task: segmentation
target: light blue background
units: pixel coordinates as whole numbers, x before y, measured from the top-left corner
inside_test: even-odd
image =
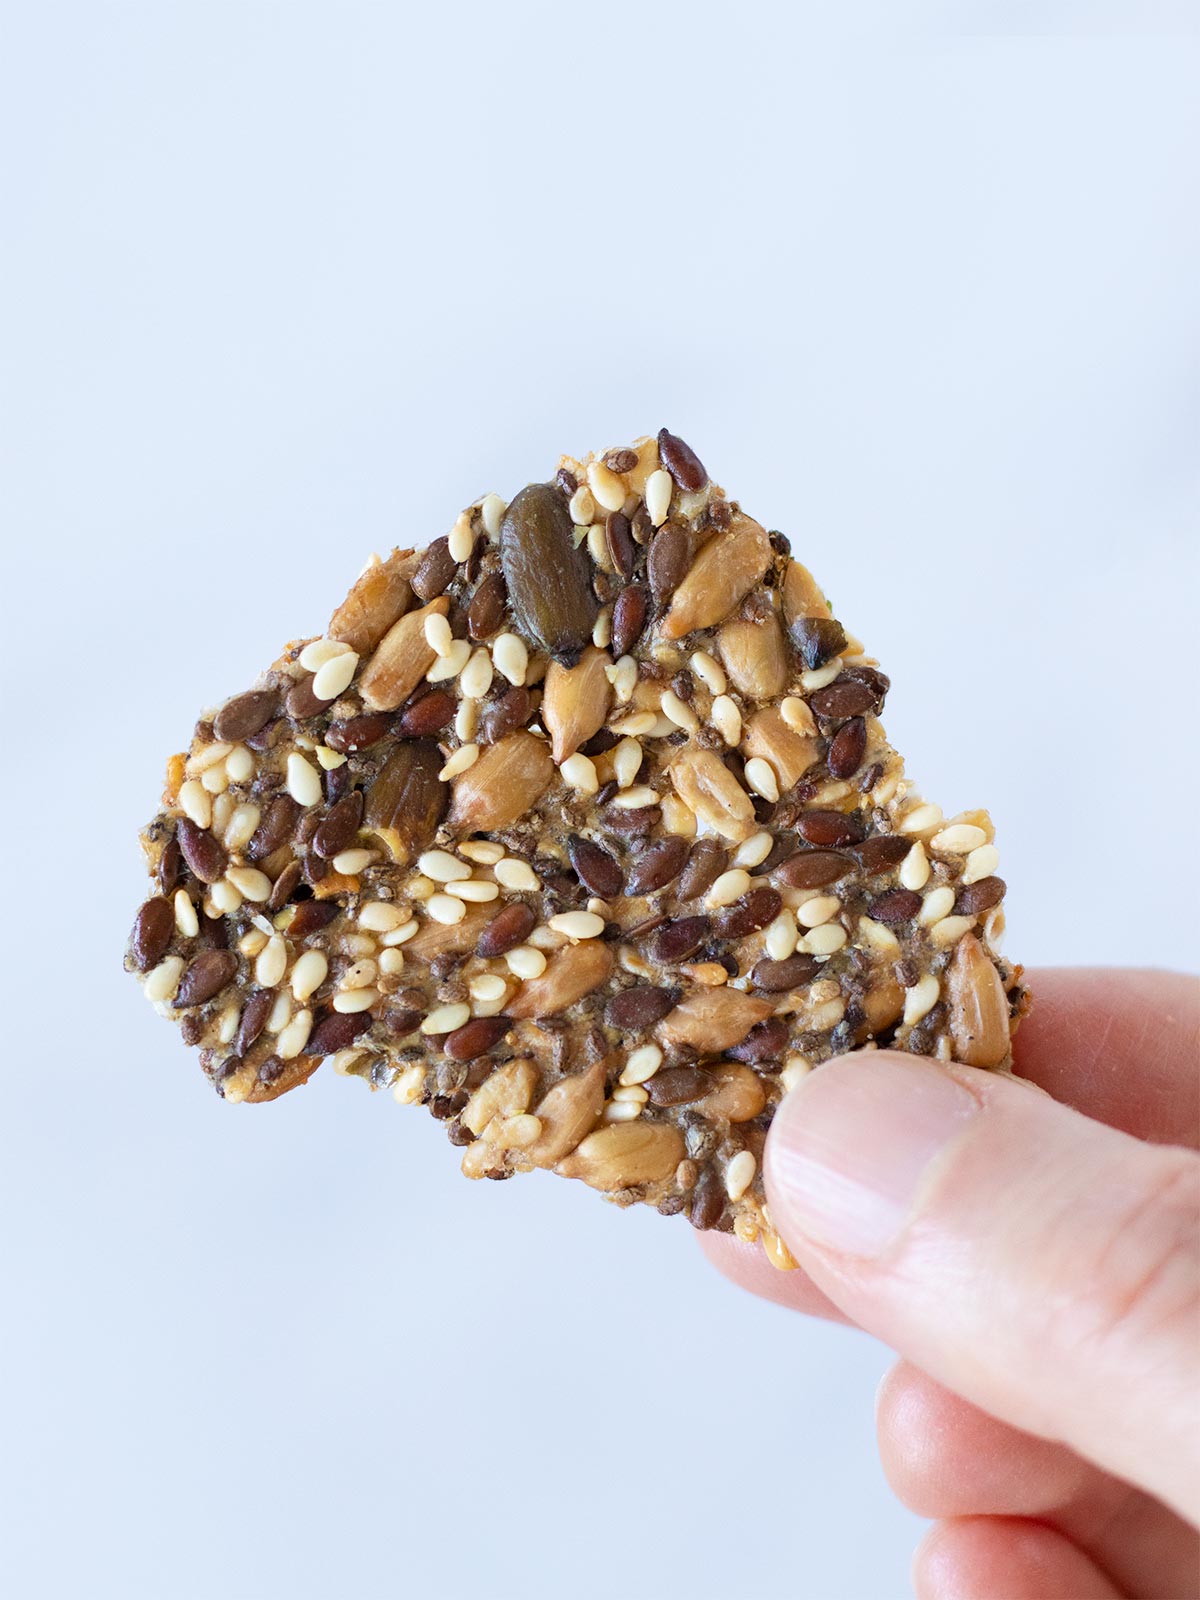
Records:
[[[10,5],[0,63],[3,525],[6,531],[4,1096],[0,1104],[0,1589],[15,1597],[262,1600],[405,1595],[845,1600],[902,1595],[919,1524],[892,1501],[874,1457],[871,1393],[888,1355],[869,1341],[745,1299],[706,1269],[684,1225],[616,1211],[565,1183],[464,1184],[453,1152],[424,1118],[326,1074],[268,1111],[225,1108],[119,967],[143,879],[134,837],[198,709],[246,685],[284,639],[317,629],[369,550],[445,532],[460,504],[547,473],[558,451],[604,446],[669,423],[766,522],[784,528],[894,679],[888,728],[946,811],[985,802],[997,817],[1016,959],[1187,964],[1195,959],[1193,694],[1196,620],[1198,64],[1194,6],[958,4],[823,6],[162,4]]]

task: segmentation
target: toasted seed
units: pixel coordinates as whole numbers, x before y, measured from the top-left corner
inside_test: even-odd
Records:
[[[442,594],[456,574],[458,564],[450,552],[448,536],[442,536],[430,543],[411,580],[412,591],[421,601],[427,602]]]
[[[351,790],[330,808],[315,835],[313,841],[313,847],[318,855],[326,859],[331,859],[338,855],[350,845],[357,834],[363,816],[363,793],[358,790]]]
[[[689,856],[688,840],[678,837],[669,837],[658,841],[641,854],[628,874],[625,891],[629,895],[644,895],[654,893],[666,887],[682,872]]]
[[[573,1152],[557,1162],[556,1170],[560,1175],[580,1179],[593,1188],[608,1192],[663,1181],[671,1176],[686,1152],[683,1136],[673,1124],[640,1120],[610,1123],[585,1137]]]
[[[859,769],[866,749],[866,725],[862,717],[854,717],[841,726],[831,743],[827,758],[827,766],[832,777],[839,779],[848,779]]]
[[[874,920],[890,926],[911,921],[922,909],[922,897],[912,890],[896,888],[868,902],[868,914]]]
[[[401,714],[397,726],[399,732],[406,737],[428,737],[446,727],[454,720],[457,704],[455,696],[446,690],[434,689],[424,694]]]
[[[278,692],[273,689],[247,691],[227,701],[214,718],[213,727],[217,740],[239,742],[259,732],[277,712],[279,704]]]
[[[998,877],[990,876],[975,881],[960,888],[953,906],[954,914],[972,916],[998,905],[1003,899],[1006,892],[1006,883]]]
[[[770,1061],[777,1061],[788,1045],[788,1030],[786,1022],[780,1017],[772,1017],[754,1026],[743,1040],[729,1049],[728,1054],[738,1060],[758,1065]],[[817,969],[817,963],[812,957],[802,956],[796,959],[811,963],[814,975]],[[802,983],[808,980],[803,976],[796,981]]]
[[[598,938],[604,930],[605,923],[603,917],[594,912],[585,910],[574,910],[553,915],[549,919],[548,926],[555,932],[575,940],[586,940]]]
[[[977,1067],[995,1067],[1004,1060],[1010,1048],[1008,1003],[998,972],[986,955],[974,934],[967,931],[959,940],[947,973],[947,995],[955,1060]]]
[[[203,950],[191,960],[175,994],[173,1004],[178,1009],[202,1004],[220,992],[231,981],[237,970],[239,960],[233,952],[226,950]]]
[[[591,565],[586,552],[575,547],[566,496],[556,484],[534,484],[520,491],[505,511],[499,537],[501,559],[511,608],[521,633],[563,665],[572,665],[590,640],[599,607],[591,587]]]
[[[772,700],[781,693],[787,681],[789,665],[787,649],[777,617],[773,611],[755,619],[735,618],[723,623],[717,641],[724,669],[736,689],[746,698],[762,701]],[[723,687],[712,692],[724,693]]]
[[[450,815],[450,825],[462,832],[488,832],[510,827],[522,818],[554,781],[556,770],[547,744],[527,731],[517,731],[482,750],[475,763],[455,780]]]
[[[883,873],[904,860],[911,846],[910,840],[896,835],[881,835],[866,840],[856,846],[853,853],[863,871],[869,874]]]
[[[961,880],[963,884],[969,885],[985,877],[993,875],[999,863],[999,852],[994,844],[985,844],[970,852],[967,857]]]
[[[750,1121],[761,1114],[766,1104],[766,1093],[760,1079],[748,1067],[732,1062],[715,1063],[710,1069],[715,1082],[714,1089],[699,1103],[698,1110],[711,1121],[727,1120],[736,1123]]]
[[[822,926],[841,911],[841,902],[836,895],[813,896],[796,909],[795,915],[798,923],[808,931]]]
[[[652,525],[656,528],[662,525],[668,514],[674,489],[674,485],[669,473],[662,469],[658,469],[649,473],[645,485],[644,495],[646,512]]]
[[[187,817],[177,820],[176,834],[183,857],[194,876],[203,883],[214,884],[222,877],[228,863],[228,856],[224,847],[211,832],[198,826]]]
[[[647,985],[636,985],[611,997],[605,1007],[605,1021],[611,1027],[633,1033],[648,1027],[659,1020],[675,1007],[682,994],[682,989]]]
[[[673,595],[687,573],[690,561],[690,543],[685,529],[677,524],[669,524],[657,533],[650,544],[647,556],[647,572],[655,601],[661,605]],[[619,654],[624,652],[619,651],[614,642],[614,651]]]
[[[477,1016],[450,1032],[445,1039],[442,1047],[446,1054],[456,1061],[472,1060],[485,1055],[501,1040],[511,1025],[510,1020],[502,1016]]]
[[[796,829],[808,843],[824,848],[844,846],[856,843],[862,839],[862,823],[857,815],[828,810],[817,810],[804,813],[797,819]]]
[[[572,867],[582,883],[594,894],[605,900],[614,898],[622,892],[624,878],[620,867],[614,857],[598,843],[575,835],[568,840],[567,849]]]
[[[612,664],[607,652],[590,645],[574,667],[567,667],[556,661],[551,662],[546,674],[541,711],[542,724],[551,737],[553,760],[560,764],[573,754],[603,726],[611,697],[611,687],[604,668]]]
[[[605,527],[605,543],[610,562],[620,577],[627,581],[632,575],[634,569],[636,549],[632,536],[629,519],[619,510],[615,510],[608,516]]]
[[[676,1066],[661,1069],[648,1081],[647,1090],[651,1103],[660,1108],[666,1108],[691,1103],[702,1098],[711,1090],[713,1083],[711,1076],[702,1068],[690,1066]]]
[[[365,822],[368,827],[382,831],[386,840],[394,836],[404,851],[413,854],[432,838],[445,813],[449,798],[447,787],[437,777],[443,763],[438,747],[432,740],[413,740],[397,746],[366,791]]]
[[[467,632],[472,640],[478,642],[489,639],[502,627],[507,600],[507,591],[502,573],[494,572],[483,578],[477,586],[467,607]]]
[[[519,992],[507,1005],[508,1014],[514,1018],[540,1018],[557,1014],[600,986],[611,975],[614,959],[611,947],[601,940],[592,938],[564,946],[551,957],[543,974],[525,982]]]
[[[819,669],[840,653],[846,646],[847,640],[844,628],[836,619],[828,616],[808,616],[793,620],[790,629],[793,640],[808,671]]]
[[[705,544],[674,592],[670,608],[661,625],[663,637],[669,640],[679,639],[696,630],[714,626],[723,621],[748,592],[760,581],[771,560],[771,549],[766,531],[754,520],[739,513],[734,518],[728,530],[716,535]]]
[[[851,678],[843,675],[834,682],[816,691],[811,695],[809,703],[814,713],[823,718],[829,720],[860,716],[874,709],[877,697],[871,685],[856,678]]]
[[[502,956],[522,944],[536,925],[537,917],[533,908],[522,902],[512,902],[493,917],[478,939],[476,950],[477,955],[485,959]]]
[[[668,769],[672,783],[681,800],[712,829],[728,841],[741,842],[756,830],[754,808],[751,799],[719,757],[712,751],[689,746],[682,749]]]
[[[751,980],[754,987],[770,992],[781,992],[798,987],[810,981],[819,970],[816,958],[807,954],[795,954],[782,960],[763,959],[757,962],[752,971]]]
[[[435,650],[426,637],[425,624],[433,616],[445,616],[448,610],[448,601],[441,596],[424,607],[403,615],[384,636],[359,677],[359,690],[365,705],[372,711],[392,711],[404,703],[425,677],[435,660]]]
[[[370,565],[357,580],[343,604],[334,612],[326,636],[343,642],[363,658],[372,652],[409,605],[411,598],[410,578],[421,560],[419,553],[396,550],[386,560]]]
[[[773,921],[782,908],[782,898],[777,890],[765,886],[753,889],[723,911],[716,919],[715,930],[720,938],[742,938],[763,928]]]
[[[156,965],[166,953],[175,932],[175,914],[173,905],[167,898],[155,896],[149,899],[139,909],[131,935],[131,945],[136,969],[143,972]]]
[[[698,492],[708,481],[708,475],[698,456],[682,439],[663,428],[657,436],[659,459],[663,468],[667,470],[680,489],[686,492]]]
[[[647,613],[647,601],[645,589],[640,585],[631,585],[621,590],[614,603],[611,626],[611,649],[614,657],[626,656],[642,633]]]
[[[712,930],[711,918],[701,915],[669,921],[655,930],[651,936],[649,945],[650,959],[656,964],[669,965],[679,963],[695,953],[710,935]]]

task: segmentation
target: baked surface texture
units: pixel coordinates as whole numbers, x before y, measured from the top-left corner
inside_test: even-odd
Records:
[[[624,1204],[639,1202],[762,1242],[778,1265],[790,1264],[766,1210],[760,1170],[764,1137],[781,1094],[825,1060],[871,1043],[1009,1071],[1011,1033],[1027,1003],[1019,972],[999,955],[1005,889],[986,811],[949,817],[914,792],[879,720],[890,682],[838,619],[782,534],[767,531],[714,483],[689,445],[665,431],[592,457],[562,457],[551,481],[480,500],[428,547],[371,560],[319,639],[293,642],[254,686],[203,717],[186,752],[170,758],[162,809],[142,834],[153,890],[138,912],[125,961],[159,1011],[175,1020],[218,1092],[231,1101],[268,1101],[303,1083],[322,1062],[432,1111],[474,1178],[549,1167]]]

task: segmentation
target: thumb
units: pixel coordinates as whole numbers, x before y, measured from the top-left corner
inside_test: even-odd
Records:
[[[1200,1329],[1200,1158],[1180,1149],[1144,1144],[1096,1123],[1009,1077],[892,1053],[868,1053],[828,1063],[801,1081],[777,1112],[766,1147],[766,1180],[772,1219],[803,1268],[843,1311],[948,1387],[1016,1427],[1058,1440],[1197,1520],[1200,1468],[1197,1458],[1197,1334]]]

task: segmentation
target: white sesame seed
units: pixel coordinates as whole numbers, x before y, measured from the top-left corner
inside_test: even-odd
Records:
[[[349,647],[341,641],[327,637],[322,637],[310,642],[300,653],[299,664],[304,670],[315,674],[327,663],[339,656],[349,652]]]
[[[621,479],[600,461],[594,461],[588,467],[587,472],[588,482],[595,500],[604,510],[611,512],[620,511],[624,504],[627,491]]]
[[[507,507],[506,503],[499,494],[492,493],[485,496],[481,504],[481,516],[484,530],[490,540],[494,540],[498,537],[501,523]]]
[[[858,931],[861,941],[884,954],[892,955],[899,951],[899,942],[894,933],[884,924],[863,916],[858,922]]]
[[[641,767],[644,752],[640,743],[634,738],[626,737],[615,746],[611,755],[613,773],[620,790],[628,789],[633,783]]]
[[[221,765],[234,748],[228,741],[217,741],[204,746],[188,759],[186,770],[188,776],[198,776],[213,766]]]
[[[448,781],[462,774],[475,764],[480,753],[478,744],[471,743],[462,745],[453,752],[439,772],[439,778],[443,781]]]
[[[608,1124],[635,1120],[641,1115],[642,1105],[611,1100],[605,1103],[602,1114],[602,1121]]]
[[[565,938],[545,924],[533,928],[526,943],[540,950],[552,952],[562,947]]]
[[[938,921],[930,930],[931,943],[938,948],[945,948],[957,942],[962,936],[973,928],[976,919],[972,916],[950,915]]]
[[[843,1020],[845,1013],[845,1003],[839,998],[835,998],[811,1008],[806,1018],[808,1028],[814,1032],[825,1032],[835,1027]]]
[[[229,779],[224,764],[207,767],[200,777],[200,784],[210,794],[219,795],[228,787]]]
[[[178,931],[184,938],[195,937],[199,931],[199,922],[195,908],[186,890],[180,888],[174,893],[173,902],[175,924]]]
[[[370,1009],[379,1000],[379,991],[372,987],[339,990],[333,997],[332,1004],[334,1011],[343,1014],[356,1014]]]
[[[405,886],[407,895],[410,900],[427,901],[436,890],[436,884],[424,874],[415,873]]]
[[[478,701],[463,697],[459,703],[456,713],[454,727],[461,744],[466,745],[474,742],[480,718]]]
[[[491,651],[494,666],[514,687],[525,684],[528,668],[528,652],[524,641],[517,635],[510,632],[499,635],[491,644]]]
[[[656,713],[648,711],[637,711],[610,723],[611,731],[623,737],[638,737],[653,733],[658,721]]]
[[[220,915],[231,915],[239,909],[243,897],[235,885],[226,878],[212,885],[209,892],[210,903]]]
[[[243,802],[235,807],[224,830],[223,837],[227,849],[234,852],[239,851],[247,844],[257,829],[261,815],[259,806],[252,802]]]
[[[223,838],[226,829],[236,807],[237,803],[236,798],[226,790],[215,798],[213,805],[213,813],[212,830]]]
[[[394,947],[404,944],[419,931],[419,922],[414,918],[410,918],[399,927],[383,934],[380,940],[381,945],[388,947]]]
[[[302,1053],[311,1032],[313,1019],[311,1011],[305,1009],[298,1012],[280,1033],[277,1039],[275,1053],[283,1060],[293,1059]]]
[[[595,502],[587,485],[580,485],[569,499],[568,508],[572,523],[579,527],[587,527],[593,522],[595,515]]]
[[[781,1084],[786,1094],[790,1093],[813,1069],[811,1061],[805,1056],[798,1054],[793,1054],[786,1057],[780,1077]]]
[[[654,788],[645,784],[633,786],[616,794],[610,802],[614,808],[632,810],[657,804],[660,797]]]
[[[348,688],[354,677],[358,662],[358,655],[352,651],[347,651],[326,662],[315,674],[312,686],[312,692],[316,698],[327,701],[335,700]]]
[[[322,799],[322,786],[319,774],[303,755],[293,752],[288,755],[286,765],[286,784],[288,792],[297,803],[303,807],[319,805]]]
[[[901,862],[898,873],[899,882],[904,888],[914,891],[922,889],[928,881],[930,874],[930,865],[922,843],[918,839]]]
[[[447,885],[448,893],[469,903],[486,903],[498,898],[500,892],[498,884],[487,880],[472,878],[453,882]]]
[[[599,522],[594,522],[588,529],[586,541],[589,553],[594,563],[603,570],[609,570],[606,535],[604,525]]]
[[[811,693],[833,682],[840,674],[843,664],[840,659],[836,658],[825,666],[807,671],[802,674],[800,679],[801,685],[807,693]]]
[[[661,697],[661,709],[663,714],[678,727],[690,732],[696,732],[699,727],[699,721],[694,710],[673,690],[667,690]]]
[[[282,981],[287,968],[287,945],[280,935],[274,934],[259,954],[255,966],[255,980],[260,987],[267,989],[273,988]]]
[[[598,649],[607,649],[611,643],[612,633],[612,609],[611,605],[604,605],[598,614],[592,633],[592,642]]]
[[[474,536],[469,512],[463,512],[457,519],[448,536],[448,554],[455,563],[461,564],[469,559],[474,545]]]
[[[735,1202],[741,1199],[746,1192],[754,1178],[757,1167],[756,1159],[752,1152],[744,1149],[738,1152],[730,1161],[726,1169],[725,1180],[726,1192],[730,1200]]]
[[[742,731],[742,720],[740,711],[733,699],[725,694],[721,694],[713,700],[710,715],[711,723],[728,746],[735,747],[740,743]]]
[[[963,884],[970,884],[994,874],[999,864],[999,852],[994,844],[986,844],[976,848],[968,854],[962,877]]]
[[[516,858],[505,858],[494,865],[494,873],[497,880],[503,887],[512,891],[535,891],[541,887],[539,878],[527,863]]]
[[[972,824],[958,823],[949,825],[936,834],[931,841],[931,848],[937,852],[966,855],[987,843],[987,835],[984,829]]]
[[[929,927],[940,921],[952,911],[956,892],[948,886],[943,885],[930,890],[924,898],[921,910],[918,914],[917,921],[919,925]]]
[[[640,1047],[629,1053],[618,1082],[623,1086],[640,1085],[648,1081],[659,1069],[664,1058],[661,1048],[653,1043]]]
[[[672,478],[668,472],[660,468],[648,475],[645,488],[645,504],[653,526],[658,527],[664,522],[668,513],[674,486]]]
[[[722,873],[715,879],[708,892],[706,903],[710,906],[716,908],[730,905],[750,889],[751,883],[749,874],[744,869],[736,868]]]
[[[358,922],[361,927],[373,932],[389,932],[403,925],[409,916],[407,909],[382,901],[371,901],[362,905],[358,914]]]
[[[574,940],[580,941],[598,937],[604,930],[605,924],[602,918],[589,911],[570,911],[555,915],[548,919],[548,924],[554,931]]]
[[[143,984],[143,991],[147,999],[154,1003],[163,1003],[173,998],[178,988],[185,966],[184,958],[177,956],[167,956],[147,974]]]
[[[317,745],[314,752],[321,768],[326,771],[335,770],[345,764],[347,760],[347,756],[324,745]]]
[[[309,949],[299,956],[293,968],[290,979],[290,987],[295,998],[302,1002],[308,999],[323,983],[328,973],[328,961],[323,952],[315,949]]]
[[[363,959],[355,963],[344,972],[341,979],[341,988],[345,990],[361,989],[374,984],[378,974],[378,965],[373,959]]]
[[[847,939],[845,931],[839,923],[829,922],[811,929],[804,938],[804,944],[808,953],[819,956],[827,956],[846,945]]]
[[[420,1033],[427,1035],[442,1035],[450,1033],[461,1027],[470,1020],[470,1007],[463,1002],[434,1007],[420,1024]]]
[[[211,825],[213,807],[212,798],[198,780],[187,780],[181,785],[178,796],[178,803],[182,811],[197,827],[207,828]]]
[[[649,1100],[649,1093],[639,1085],[620,1085],[612,1091],[611,1102],[618,1104],[631,1104],[639,1106],[645,1105]]]
[[[818,895],[808,900],[798,907],[795,913],[798,924],[807,929],[815,928],[829,921],[841,909],[841,903],[837,896],[829,895]]]
[[[337,1075],[349,1075],[351,1068],[363,1058],[365,1052],[351,1049],[334,1052],[327,1060],[329,1065]]]
[[[562,762],[560,769],[561,775],[565,782],[584,794],[595,794],[599,788],[599,780],[594,763],[586,756],[580,753],[575,753]]]
[[[455,925],[465,917],[466,907],[464,901],[448,894],[436,893],[426,902],[426,910],[432,919],[442,925]]]
[[[759,865],[766,860],[774,845],[773,835],[766,831],[760,831],[753,834],[739,845],[732,859],[732,866],[750,869]]]
[[[943,816],[941,808],[934,803],[919,803],[901,818],[898,831],[906,835],[916,835],[935,832],[941,821]]]
[[[259,869],[243,866],[232,866],[228,868],[226,876],[245,899],[257,903],[265,903],[270,897],[273,886],[269,877]]]
[[[504,959],[510,971],[515,976],[523,980],[539,977],[545,970],[548,960],[542,951],[528,945],[520,945],[507,952]]]
[[[697,649],[692,655],[689,663],[692,671],[714,696],[725,694],[727,687],[727,679],[723,668],[709,652]]]
[[[266,1022],[266,1031],[277,1036],[285,1028],[292,1015],[292,1005],[290,995],[285,991],[281,990],[277,997]]]
[[[443,657],[449,652],[454,642],[451,626],[445,615],[433,612],[424,619],[423,629],[426,641],[438,657]]]
[[[378,852],[364,848],[352,848],[341,852],[332,859],[332,865],[338,873],[348,877],[356,876],[362,872],[377,858]]]
[[[403,951],[399,949],[385,948],[379,952],[377,960],[380,972],[386,976],[394,976],[403,971],[405,963]]]
[[[269,938],[272,934],[274,930],[274,926],[267,916],[261,912],[253,914],[251,921],[252,925],[261,931],[265,937]]]
[[[923,1019],[938,1001],[940,993],[939,979],[933,973],[925,973],[916,984],[906,990],[903,1017],[904,1024],[910,1026]]]
[[[223,1045],[229,1045],[233,1040],[236,1034],[240,1018],[240,1011],[237,1005],[226,1006],[220,1016],[217,1031],[218,1042]]]
[[[811,710],[804,701],[794,696],[787,696],[780,704],[780,713],[785,724],[794,731],[806,735],[815,736],[817,730]]]
[[[446,850],[435,849],[422,853],[417,860],[418,870],[437,883],[448,883],[453,881],[466,879],[471,876],[471,867]]]
[[[424,1086],[425,1066],[419,1062],[415,1062],[402,1070],[393,1087],[393,1097],[399,1104],[417,1104],[423,1093]]]
[[[752,757],[745,765],[745,776],[748,786],[756,793],[769,802],[776,802],[779,797],[778,781],[775,772],[767,761],[760,757]]]
[[[767,927],[764,940],[767,955],[774,960],[782,960],[792,955],[796,948],[799,936],[795,917],[789,910],[783,910]]]
[[[494,865],[504,857],[504,847],[495,841],[483,839],[460,841],[457,846],[459,854],[474,862],[486,865]]]
[[[476,976],[469,981],[468,990],[473,999],[485,1002],[501,1000],[507,995],[509,986],[505,979],[497,974],[485,973]]]
[[[255,760],[251,751],[243,745],[237,745],[230,753],[225,762],[226,774],[231,782],[244,782],[250,778],[255,768]]]
[[[462,695],[474,699],[481,699],[486,695],[491,686],[494,674],[492,661],[487,649],[480,647],[473,652],[459,679],[459,688]]]
[[[633,657],[624,654],[611,666],[604,669],[612,688],[618,705],[628,703],[636,687],[638,679],[638,665]]]
[[[447,651],[436,659],[426,674],[426,682],[445,682],[456,678],[467,664],[471,654],[471,645],[466,639],[454,639]]]
[[[679,837],[694,838],[698,827],[695,814],[676,794],[668,793],[661,798],[661,806],[663,817],[662,825],[666,832]]]

